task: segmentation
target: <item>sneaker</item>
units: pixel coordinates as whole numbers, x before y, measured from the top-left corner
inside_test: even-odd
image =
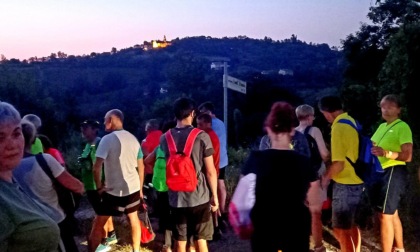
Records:
[[[216,241],[218,241],[222,239],[222,234],[221,230],[217,227],[216,227],[213,234],[212,240],[210,240],[211,242]]]
[[[223,218],[219,218],[218,220],[218,224],[219,228],[222,233],[226,233],[227,231],[228,226],[228,222],[224,219]]]
[[[97,252],[107,252],[111,250],[111,247],[106,243],[100,243],[96,250],[94,251]]]
[[[119,241],[118,240],[115,234],[115,233],[109,237],[106,238],[106,242],[108,245],[115,244]]]
[[[322,246],[315,248],[311,251],[315,252],[327,252],[327,251],[326,247],[322,245]]]
[[[392,252],[405,252],[405,251],[404,247],[403,249],[399,249],[394,247],[392,250]]]

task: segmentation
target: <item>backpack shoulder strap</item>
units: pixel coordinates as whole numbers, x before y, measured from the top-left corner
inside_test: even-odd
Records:
[[[53,182],[55,179],[42,153],[40,153],[35,155],[36,160],[42,169],[48,176]]]
[[[360,124],[358,124],[357,120],[356,122],[356,126],[353,122],[348,119],[342,119],[338,120],[338,123],[348,124],[349,125],[355,129],[359,135],[360,138],[360,128],[361,130]],[[353,162],[350,158],[346,156],[346,160],[353,166],[354,169],[355,167],[355,162]],[[359,145],[361,144],[359,141]]]
[[[337,123],[340,123],[347,124],[351,126],[358,132],[359,132],[361,128],[359,123],[356,120],[356,124],[355,124],[351,121],[348,119],[341,119],[337,121],[339,122]]]
[[[310,130],[312,126],[307,126],[304,131],[304,134],[307,135],[308,135]]]
[[[185,145],[184,149],[184,153],[186,156],[190,156],[191,154],[194,142],[199,133],[203,131],[194,127],[191,132],[190,132]]]
[[[172,155],[176,154],[177,150],[173,137],[171,133],[171,132],[170,128],[165,134],[165,136],[168,146],[170,154],[171,155]]]

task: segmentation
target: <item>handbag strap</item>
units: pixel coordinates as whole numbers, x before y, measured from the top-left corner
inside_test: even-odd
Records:
[[[42,169],[48,176],[54,183],[56,180],[52,173],[50,168],[45,159],[42,153],[40,153],[35,155],[36,160]]]
[[[377,141],[376,145],[379,146],[379,144],[386,134],[396,125],[401,122],[403,122],[401,120],[397,122],[392,125],[391,126],[390,128],[386,130],[386,131],[382,136],[378,142]]]

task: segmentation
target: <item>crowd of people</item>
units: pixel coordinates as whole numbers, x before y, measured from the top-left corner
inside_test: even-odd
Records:
[[[159,220],[158,232],[164,233],[165,240],[161,251],[208,251],[208,241],[221,239],[228,224],[225,178],[228,164],[226,130],[225,123],[216,117],[213,103],[207,101],[198,106],[192,99],[183,97],[173,101],[174,120],[162,126],[157,119],[147,120],[145,129],[146,138],[140,141],[131,133],[124,129],[124,113],[117,108],[105,112],[103,125],[107,134],[99,137],[100,122],[90,118],[80,123],[81,134],[86,144],[79,158],[81,180],[68,173],[63,155],[40,130],[43,121],[33,113],[22,117],[12,104],[0,102],[0,229],[0,251],[78,251],[72,230],[74,216],[67,214],[60,205],[54,183],[59,183],[73,193],[86,196],[95,214],[88,240],[88,252],[103,252],[112,250],[110,245],[119,242],[114,227],[113,217],[125,215],[130,223],[131,245],[134,252],[139,252],[141,232],[139,213],[144,197],[144,188],[150,186],[157,192],[153,208]],[[352,126],[337,121],[344,119],[356,122],[343,108],[340,98],[336,96],[325,96],[318,101],[318,109],[331,125],[330,140],[323,136],[320,129],[313,125],[316,109],[306,104],[295,107],[286,102],[280,101],[273,104],[264,123],[265,136],[261,140],[259,149],[251,151],[241,168],[241,176],[256,173],[255,204],[250,215],[254,229],[250,241],[252,251],[305,251],[323,252],[328,250],[324,245],[321,215],[322,207],[327,198],[327,187],[332,185],[332,229],[342,252],[361,252],[361,234],[358,224],[357,213],[365,186],[349,161],[357,159],[359,142],[358,133]],[[378,156],[384,172],[371,191],[375,195],[373,204],[378,214],[382,252],[404,252],[403,229],[398,213],[399,204],[407,183],[406,163],[412,160],[413,141],[410,127],[400,119],[402,105],[397,96],[391,94],[383,97],[380,106],[383,120],[371,138],[374,144],[371,153]],[[176,149],[183,150],[189,136],[195,127],[201,130],[193,141],[191,157],[198,182],[194,191],[178,191],[168,188],[166,181],[166,162],[170,155],[167,133],[172,135]],[[320,156],[319,164],[314,165],[309,137],[313,139]],[[50,178],[37,161],[39,154],[44,158],[54,178]]]

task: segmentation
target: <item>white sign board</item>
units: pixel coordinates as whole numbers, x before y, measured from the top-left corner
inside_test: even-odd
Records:
[[[228,75],[227,78],[227,87],[230,89],[246,94],[246,82],[233,77]]]

